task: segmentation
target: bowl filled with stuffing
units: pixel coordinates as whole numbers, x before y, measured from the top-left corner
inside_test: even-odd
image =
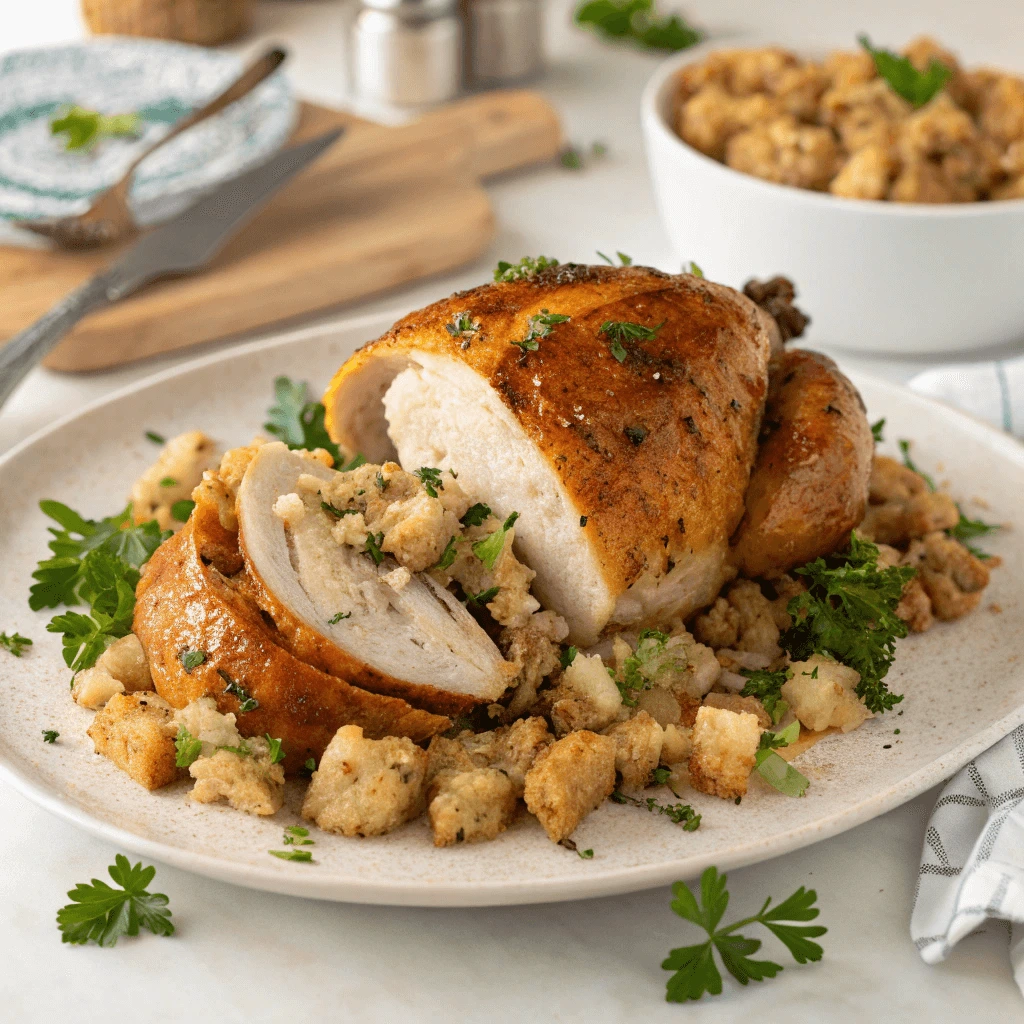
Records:
[[[1009,346],[1024,340],[1024,303],[1008,255],[1024,246],[1024,76],[1007,70],[962,68],[956,57],[930,38],[915,39],[899,54],[878,47],[863,35],[849,50],[796,52],[776,46],[691,51],[666,63],[649,82],[641,105],[650,172],[664,225],[680,261],[695,261],[715,278],[737,286],[749,275],[779,270],[796,281],[815,316],[812,339],[824,345],[893,354],[923,354]]]
[[[310,331],[196,359],[57,423],[0,460],[0,626],[0,770],[41,804],[131,850],[246,885],[333,899],[451,905],[559,899],[640,888],[703,870],[777,855],[878,814],[942,779],[1021,720],[1019,640],[1024,630],[1019,520],[1024,457],[1008,438],[896,388],[851,380],[825,355],[784,345],[803,318],[779,281],[740,292],[692,273],[574,264],[542,257],[498,265],[494,281],[399,318]],[[319,402],[294,369],[328,384]]]

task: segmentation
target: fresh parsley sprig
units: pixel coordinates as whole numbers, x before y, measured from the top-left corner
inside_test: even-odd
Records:
[[[871,424],[871,431],[875,444],[881,444],[884,440],[884,429],[886,421],[884,417]]]
[[[713,957],[716,950],[726,970],[741,984],[775,977],[784,967],[771,961],[750,959],[761,948],[761,941],[736,934],[739,929],[751,924],[761,924],[785,945],[798,964],[821,960],[823,948],[812,940],[828,932],[824,926],[795,923],[814,920],[819,914],[816,891],[801,887],[785,901],[773,907],[771,898],[766,899],[759,912],[721,929],[719,924],[728,906],[727,876],[710,867],[701,876],[700,902],[681,880],[673,885],[672,911],[703,929],[708,935],[706,942],[672,950],[661,967],[674,972],[666,986],[666,1000],[672,1002],[699,1000],[706,993],[717,995],[722,992],[722,977]]]
[[[141,862],[132,866],[125,856],[118,854],[113,865],[108,868],[109,875],[120,888],[116,889],[99,879],[92,879],[90,884],[81,883],[66,894],[72,902],[57,911],[57,923],[62,935],[62,942],[81,945],[92,942],[104,947],[113,947],[121,936],[137,936],[141,926],[156,935],[171,936],[175,930],[168,907],[168,896],[161,894],[150,894],[146,889],[155,876],[155,867],[143,868]]]
[[[740,668],[740,674],[746,677],[747,681],[739,695],[746,697],[754,697],[759,700],[774,724],[778,723],[789,708],[788,704],[781,696],[781,688],[792,673],[787,669],[773,672],[763,669],[750,670]]]
[[[504,261],[499,261],[493,275],[495,282],[508,282],[531,279],[543,270],[559,266],[559,260],[541,255],[535,258],[531,257],[523,257],[518,263],[514,264]]]
[[[979,519],[975,520],[969,519],[958,506],[959,518],[958,523],[945,531],[950,537],[959,541],[976,557],[983,560],[988,559],[992,556],[968,542],[973,539],[984,536],[1001,529],[1001,524],[989,524]]]
[[[66,135],[65,149],[69,151],[90,149],[103,138],[116,137],[137,137],[140,133],[142,122],[141,116],[137,113],[105,115],[97,111],[74,105],[64,109],[50,121],[50,130],[52,135]]]
[[[321,448],[329,452],[334,460],[334,467],[344,473],[365,464],[366,459],[359,453],[346,464],[340,449],[331,439],[325,427],[325,408],[322,403],[309,400],[307,382],[294,381],[283,375],[275,378],[274,385],[276,403],[267,410],[268,421],[264,425],[264,430],[286,443],[291,450],[313,450]]]
[[[922,478],[930,491],[935,492],[937,488],[933,478],[927,473],[920,469],[914,462],[910,455],[911,442],[905,439],[899,439],[898,444],[904,466]]]
[[[577,25],[590,26],[602,37],[615,40],[628,39],[644,49],[676,51],[693,46],[702,38],[701,33],[691,27],[677,14],[662,17],[656,13],[653,0],[590,0],[580,5],[574,14]]]
[[[915,109],[924,106],[947,84],[953,73],[951,69],[933,58],[925,71],[919,71],[908,58],[885,49],[873,47],[867,35],[860,34],[857,41],[872,58],[879,76],[887,82],[894,92],[912,104]]]
[[[816,560],[796,570],[808,582],[808,590],[792,598],[786,607],[794,623],[780,637],[780,645],[796,660],[804,660],[814,654],[826,654],[857,670],[861,677],[856,691],[871,711],[882,712],[890,709],[904,698],[889,691],[884,679],[895,657],[895,641],[908,635],[908,626],[895,614],[905,585],[915,574],[915,568],[906,566],[878,568],[878,547],[853,532],[848,551]]]
[[[438,498],[438,490],[444,490],[444,485],[440,469],[427,467],[422,467],[414,471],[414,475],[419,478],[428,496],[434,498]]]
[[[17,632],[10,634],[4,632],[0,632],[0,647],[6,650],[14,656],[20,658],[24,652],[26,648],[33,645],[33,641]]]

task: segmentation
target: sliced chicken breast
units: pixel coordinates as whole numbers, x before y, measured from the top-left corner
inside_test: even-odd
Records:
[[[325,397],[329,430],[338,442],[376,462],[395,457],[407,469],[424,466],[455,470],[464,489],[503,517],[517,511],[515,553],[538,574],[532,588],[543,604],[567,618],[572,643],[592,645],[605,630],[661,622],[707,605],[733,571],[726,561],[729,538],[743,515],[743,497],[754,461],[767,383],[768,358],[778,330],[770,317],[740,293],[691,275],[667,275],[649,268],[565,265],[512,282],[489,285],[453,296],[412,314],[358,352],[339,370]]]
[[[387,555],[376,565],[370,554],[334,540],[331,517],[318,509],[285,522],[274,510],[279,499],[300,490],[300,477],[315,476],[326,483],[336,472],[275,442],[261,447],[243,476],[237,499],[240,543],[256,601],[273,620],[285,645],[301,660],[374,692],[401,697],[442,714],[457,713],[502,696],[516,673],[484,630],[454,595],[427,573],[410,573]]]

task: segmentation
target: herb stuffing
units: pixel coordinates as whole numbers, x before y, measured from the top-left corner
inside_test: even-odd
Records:
[[[801,964],[821,960],[823,948],[812,940],[828,932],[824,926],[802,924],[819,916],[816,906],[817,892],[801,887],[787,899],[773,908],[769,897],[757,913],[721,929],[719,924],[728,906],[727,876],[710,866],[701,876],[699,901],[682,881],[673,884],[672,910],[681,917],[695,924],[706,932],[708,937],[705,942],[672,950],[661,967],[674,972],[666,987],[666,1000],[672,1002],[699,1000],[706,993],[716,996],[722,992],[722,978],[713,956],[716,950],[726,970],[742,985],[774,977],[784,968],[771,961],[750,959],[761,948],[761,941],[735,933],[749,924],[761,924],[786,946],[796,962]]]

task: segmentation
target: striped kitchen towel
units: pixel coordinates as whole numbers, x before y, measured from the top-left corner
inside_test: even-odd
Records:
[[[961,770],[943,790],[927,826],[911,923],[911,936],[924,961],[931,964],[944,960],[954,945],[989,918],[1010,921],[1010,956],[1015,979],[1024,993],[1024,726],[1020,726]]]
[[[993,362],[955,364],[939,366],[916,375],[908,384],[913,390],[942,400],[1019,437],[1024,437],[1024,356]]]

